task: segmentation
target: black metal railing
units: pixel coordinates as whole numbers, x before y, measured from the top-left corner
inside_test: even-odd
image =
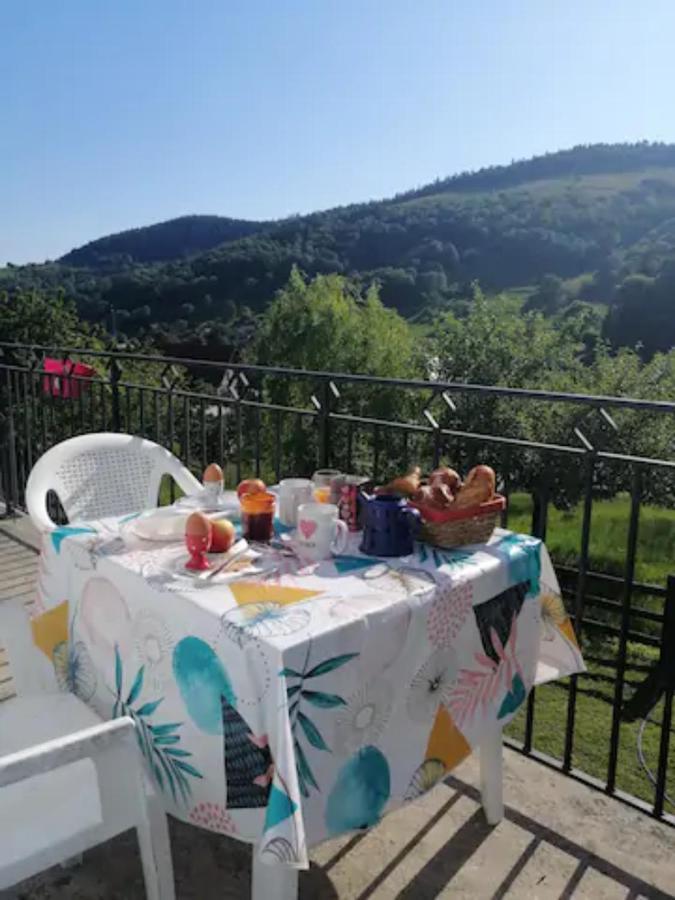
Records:
[[[270,480],[330,465],[381,481],[414,462],[429,470],[445,459],[461,470],[483,460],[500,472],[500,490],[529,509],[528,530],[551,542],[562,591],[589,664],[589,673],[536,689],[511,731],[510,743],[531,756],[675,825],[675,742],[671,742],[675,647],[675,578],[668,579],[667,537],[658,577],[640,581],[635,575],[646,546],[640,527],[650,515],[675,506],[675,402],[309,371],[112,351],[0,343],[0,494],[8,514],[24,506],[24,488],[32,464],[51,446],[72,435],[101,430],[123,431],[148,437],[172,449],[198,475],[211,460],[222,461],[230,485],[251,473]],[[624,549],[619,563],[605,568],[594,548],[599,502],[621,496],[625,510]],[[568,508],[579,541],[573,554],[556,554],[550,513],[553,509]],[[68,373],[75,359],[92,366],[90,377]],[[64,375],[44,370],[46,356],[63,361]],[[553,730],[562,736],[557,747],[551,748]],[[501,524],[510,525],[508,505]]]

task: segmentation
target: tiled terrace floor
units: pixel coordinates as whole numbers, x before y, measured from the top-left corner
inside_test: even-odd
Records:
[[[311,871],[300,876],[301,900],[370,900],[452,898],[530,900],[675,898],[675,830],[655,821],[507,749],[505,753],[505,820],[494,829],[485,824],[479,804],[476,759],[470,759],[419,803],[396,812],[370,833],[333,841],[315,849]],[[135,900],[145,897],[134,838],[126,835],[85,855],[82,865],[53,870],[12,891],[0,894],[0,899]],[[250,849],[244,845],[173,822],[172,835],[178,900],[234,900],[249,897]],[[37,561],[25,520],[17,526],[0,523],[0,598],[21,595],[27,602],[31,601]],[[0,696],[12,690],[0,650]],[[17,530],[27,544],[16,543]]]

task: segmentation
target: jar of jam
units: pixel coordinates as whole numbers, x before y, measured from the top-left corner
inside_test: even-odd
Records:
[[[275,495],[267,491],[246,494],[241,497],[242,527],[243,537],[250,541],[268,541],[272,539],[274,532],[273,522],[274,518]]]

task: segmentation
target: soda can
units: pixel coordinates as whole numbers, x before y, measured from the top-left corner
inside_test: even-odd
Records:
[[[360,476],[352,475],[344,475],[342,480],[338,505],[340,518],[346,523],[350,531],[355,532],[362,529],[361,515],[360,511],[361,505],[360,497],[363,486],[367,484],[369,479]]]

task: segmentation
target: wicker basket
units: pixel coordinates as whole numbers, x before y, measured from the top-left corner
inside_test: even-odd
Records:
[[[435,546],[447,549],[464,545],[484,543],[488,541],[497,525],[500,514],[506,506],[506,498],[497,494],[493,499],[478,506],[462,509],[434,510],[418,508],[423,519],[419,537],[424,541]]]

